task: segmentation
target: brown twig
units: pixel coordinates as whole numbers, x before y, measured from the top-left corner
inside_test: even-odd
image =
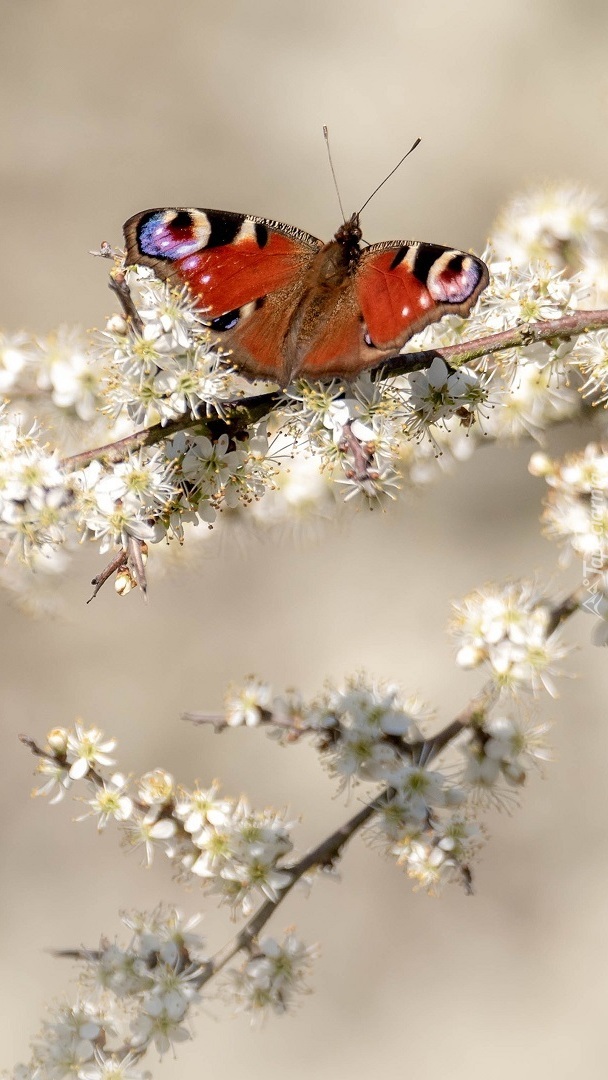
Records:
[[[115,573],[127,564],[128,556],[127,552],[122,548],[118,553],[103,570],[92,579],[91,584],[95,587],[91,597],[87,600],[87,604],[91,603],[108,579]]]
[[[214,416],[208,419],[198,418],[189,413],[165,424],[159,423],[149,428],[141,430],[114,442],[63,459],[61,463],[62,468],[70,472],[84,468],[93,461],[98,460],[111,464],[123,461],[129,454],[145,446],[155,445],[183,430],[194,430],[206,435],[213,440],[217,440],[221,434],[226,433],[231,436],[268,415],[284,396],[280,392],[276,391],[244,398],[231,402],[226,402],[222,407],[226,417]]]
[[[498,692],[495,683],[489,679],[483,688],[447,726],[430,739],[422,741],[416,755],[420,765],[425,766],[436,757],[460,734],[468,727],[477,722],[481,722],[498,697]]]
[[[550,609],[546,633],[548,637],[567,619],[581,607],[589,597],[595,594],[603,583],[604,575],[599,572],[589,580],[583,583],[566,597],[562,602]]]
[[[389,792],[385,792],[367,804],[339,828],[296,863],[285,868],[292,876],[290,883],[282,890],[277,900],[266,900],[237,935],[211,959],[208,968],[201,977],[201,986],[221,970],[239,951],[248,949],[284,899],[301,878],[310,870],[316,867],[331,867],[339,856],[343,848],[349,841],[385,802]]]
[[[411,365],[418,359],[424,359],[423,367],[428,367],[438,355],[447,363],[456,368],[486,355],[512,348],[526,347],[535,343],[556,340],[567,340],[582,333],[608,328],[608,309],[593,311],[579,311],[574,314],[557,319],[521,324],[514,328],[447,347],[418,353],[402,354],[390,358],[377,369],[379,378],[387,378],[406,373],[416,369]]]
[[[116,295],[123,309],[124,315],[131,323],[136,332],[141,335],[143,332],[143,324],[134,302],[127,282],[125,273],[123,269],[117,268],[110,273],[109,282],[108,286]]]
[[[348,420],[343,424],[339,447],[351,456],[352,464],[345,470],[347,477],[352,478],[358,483],[363,483],[372,477],[372,468],[375,455],[368,445],[361,442],[352,432],[352,420]]]

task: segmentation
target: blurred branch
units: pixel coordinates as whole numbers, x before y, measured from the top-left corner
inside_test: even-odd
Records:
[[[243,928],[227,945],[216,953],[209,963],[209,969],[201,976],[201,986],[218,972],[239,952],[245,949],[249,950],[254,940],[295,885],[310,870],[318,867],[331,868],[344,847],[390,796],[391,788],[387,790],[367,804],[344,824],[292,866],[283,868],[292,875],[291,881],[281,892],[277,900],[267,900],[249,920]]]
[[[276,900],[267,899],[237,934],[204,965],[197,986],[202,986],[223,968],[235,955],[244,950],[250,951],[258,935],[297,883],[312,869],[333,867],[345,847],[367,822],[394,797],[394,788],[388,787],[367,803],[343,824],[297,861],[280,866],[290,877],[288,884],[281,890]],[[436,735],[413,745],[403,743],[403,748],[420,767],[425,767],[469,727],[481,724],[498,697],[499,691],[495,683],[490,679],[460,713]],[[548,608],[547,637],[580,608],[586,598],[602,580],[602,574],[597,574],[587,585],[578,587],[559,603]],[[59,760],[52,752],[41,748],[30,736],[20,735],[20,739],[34,755],[52,761]],[[217,732],[231,726],[216,715],[186,714],[196,723],[211,722]],[[82,948],[58,950],[55,955],[76,959],[86,960],[96,956],[95,951]],[[301,735],[307,728],[298,728],[297,724],[276,723],[276,727],[282,727]],[[264,724],[274,724],[271,711],[263,710],[261,719]],[[87,776],[97,787],[104,782],[92,769]],[[171,816],[170,809],[166,808],[166,816]]]

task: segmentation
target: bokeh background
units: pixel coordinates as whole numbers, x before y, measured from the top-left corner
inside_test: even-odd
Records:
[[[104,264],[86,254],[103,239],[119,244],[123,219],[150,205],[190,204],[241,210],[284,220],[328,238],[340,223],[320,129],[328,123],[345,207],[358,207],[418,134],[424,143],[365,212],[365,239],[418,238],[480,250],[497,210],[508,196],[542,180],[577,179],[606,195],[608,102],[608,8],[602,0],[434,0],[173,0],[3,0],[0,4],[0,235],[2,239],[1,325],[44,333],[63,322],[97,326],[112,309]],[[186,784],[221,777],[226,791],[302,814],[301,847],[317,840],[349,813],[306,746],[282,751],[260,733],[234,732],[220,738],[179,721],[184,709],[218,709],[227,683],[251,672],[314,695],[324,680],[359,670],[399,680],[437,705],[442,722],[461,708],[478,686],[476,676],[457,671],[445,632],[450,600],[489,579],[537,572],[559,591],[580,579],[580,568],[557,572],[557,552],[539,533],[542,483],[527,475],[528,445],[486,449],[428,490],[382,512],[354,514],[314,542],[221,533],[198,564],[157,582],[147,607],[136,594],[120,602],[108,588],[88,608],[89,580],[102,560],[85,551],[65,586],[68,620],[33,622],[2,603],[2,775],[0,923],[2,1062],[7,1067],[26,1056],[48,1000],[71,993],[71,968],[45,949],[90,944],[120,930],[118,911],[171,900],[190,913],[203,906],[199,895],[176,886],[162,862],[145,872],[110,831],[98,837],[91,822],[73,824],[74,807],[28,800],[32,762],[16,738],[20,730],[39,736],[79,715],[118,737],[120,766],[138,773],[162,764]],[[359,840],[347,851],[340,884],[320,882],[308,900],[293,895],[276,917],[276,932],[295,922],[304,939],[323,942],[311,995],[295,1015],[254,1030],[212,1003],[198,1016],[195,1039],[153,1069],[167,1080],[220,1072],[223,1077],[364,1078],[404,1071],[434,1079],[603,1076],[606,1056],[608,817],[605,654],[590,645],[591,619],[578,615],[567,631],[579,648],[568,664],[581,677],[562,681],[560,699],[547,707],[556,761],[525,791],[520,812],[493,816],[473,899],[455,889],[434,900],[413,892],[407,879]],[[206,931],[215,947],[234,932],[227,919],[207,906]],[[552,438],[551,450],[578,445],[582,434],[566,429]]]

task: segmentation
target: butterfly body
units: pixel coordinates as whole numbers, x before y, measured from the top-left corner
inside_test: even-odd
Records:
[[[441,246],[416,242],[387,242],[362,248],[358,213],[342,225],[328,244],[296,228],[263,218],[214,210],[166,208],[137,213],[124,224],[128,263],[150,266],[157,276],[176,285],[187,285],[201,309],[202,317],[236,367],[250,378],[262,378],[286,385],[298,375],[314,379],[354,377],[396,353],[411,336],[448,313],[466,315],[489,280],[485,263],[470,254]]]

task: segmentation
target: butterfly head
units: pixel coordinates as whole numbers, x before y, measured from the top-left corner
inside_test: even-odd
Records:
[[[348,255],[352,254],[355,259],[360,250],[360,242],[362,238],[362,232],[359,221],[359,213],[355,212],[348,221],[344,222],[335,234],[334,240],[342,246]]]

